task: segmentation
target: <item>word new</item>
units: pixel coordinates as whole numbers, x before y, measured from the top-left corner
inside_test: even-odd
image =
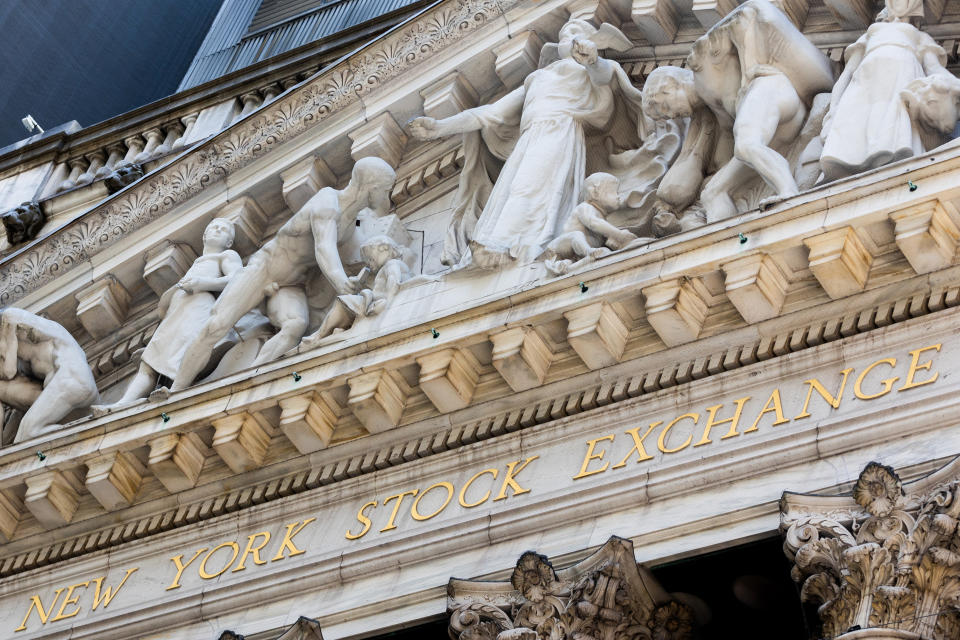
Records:
[[[16,628],[14,632],[25,631],[32,614],[35,610],[42,625],[73,617],[79,614],[83,607],[79,603],[85,589],[88,594],[91,583],[95,584],[93,594],[91,610],[95,611],[102,605],[104,610],[119,592],[129,577],[139,568],[135,567],[127,570],[125,575],[115,589],[109,585],[104,586],[105,576],[59,588],[55,591],[53,599],[48,609],[43,603],[39,594],[31,596],[29,607],[20,626]],[[64,593],[64,598],[60,601],[60,595]],[[57,615],[51,617],[55,609]]]

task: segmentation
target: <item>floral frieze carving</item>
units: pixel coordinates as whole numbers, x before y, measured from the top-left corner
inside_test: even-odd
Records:
[[[632,542],[612,536],[599,551],[574,566],[556,571],[546,556],[529,551],[520,557],[509,582],[488,582],[451,579],[448,585],[449,636],[454,640],[681,640],[694,637],[695,621],[692,609],[666,593],[646,568],[635,563]]]
[[[259,112],[242,120],[168,165],[143,178],[136,186],[103,203],[36,244],[0,263],[0,305],[9,305],[97,254],[134,231],[160,218],[176,206],[208,186],[221,180],[280,144],[302,133],[452,44],[498,17],[517,1],[485,0],[459,0],[436,7],[312,79]]]
[[[865,466],[850,496],[834,497],[785,493],[780,506],[786,553],[794,563],[793,578],[802,585],[801,599],[817,604],[825,638],[855,633],[857,638],[905,638],[929,640],[945,640],[960,637],[960,533],[957,526],[960,515],[960,462],[956,461],[932,475],[908,485],[908,491],[892,468],[873,462]]]

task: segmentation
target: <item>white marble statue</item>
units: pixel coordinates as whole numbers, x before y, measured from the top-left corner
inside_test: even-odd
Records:
[[[523,261],[535,259],[560,230],[577,203],[586,171],[585,127],[604,128],[613,116],[619,95],[636,115],[640,113],[641,96],[619,64],[598,56],[598,49],[612,48],[623,52],[634,45],[617,28],[605,23],[599,29],[582,20],[571,19],[561,28],[559,43],[546,45],[541,56],[541,68],[528,75],[523,85],[492,104],[470,109],[439,121],[425,116],[412,121],[408,128],[415,138],[428,139],[473,132],[465,137],[464,147],[466,160],[454,208],[454,221],[445,243],[443,261],[447,264],[472,264],[489,269],[513,259]],[[490,166],[490,154],[505,162],[491,189],[494,170]]]
[[[925,150],[930,150],[948,142],[954,138],[960,114],[960,79],[950,75],[935,74],[914,80],[899,94],[920,136]]]
[[[185,355],[188,345],[194,340],[209,317],[216,300],[215,294],[222,291],[235,273],[242,268],[241,257],[231,248],[235,235],[234,223],[222,218],[214,218],[207,226],[203,235],[203,251],[176,285],[167,290],[160,298],[158,314],[162,319],[141,357],[140,367],[116,405],[123,405],[148,396],[155,387],[160,375],[173,379]]]
[[[825,180],[830,181],[871,169],[921,153],[925,150],[920,134],[913,125],[907,108],[899,95],[913,81],[927,76],[940,75],[952,77],[945,68],[946,53],[931,37],[911,24],[911,20],[923,15],[922,0],[887,0],[885,8],[865,33],[844,51],[845,67],[832,92],[831,103],[822,128],[823,149],[820,161]]]
[[[61,427],[58,423],[72,411],[89,407],[99,399],[97,387],[83,350],[67,330],[57,323],[21,309],[9,307],[0,311],[0,416],[3,415],[2,402],[24,412],[14,442],[19,442],[54,431]]]
[[[322,339],[335,333],[349,329],[361,318],[376,315],[384,311],[396,295],[402,284],[410,279],[411,274],[406,257],[406,249],[397,244],[393,239],[385,235],[378,235],[366,240],[361,247],[365,265],[359,274],[350,278],[359,288],[373,274],[374,280],[371,288],[362,288],[356,293],[337,296],[328,310],[318,330],[301,342],[302,347],[308,348],[318,345]]]
[[[661,182],[658,192],[666,203],[681,209],[696,200],[698,190],[709,222],[726,218],[738,213],[731,194],[758,175],[771,187],[779,199],[798,193],[798,187],[783,152],[800,133],[814,96],[831,88],[834,76],[828,59],[800,33],[785,14],[766,0],[748,0],[732,11],[695,42],[687,61],[690,70],[659,68],[652,73],[643,91],[645,112],[655,119],[692,117],[681,154]],[[701,186],[701,182],[714,165],[717,171]]]
[[[263,345],[254,363],[261,364],[275,359],[299,343],[308,325],[309,312],[304,285],[308,270],[318,266],[329,285],[340,295],[353,293],[358,285],[346,275],[337,247],[352,235],[358,215],[363,209],[369,209],[376,215],[386,214],[390,205],[390,195],[396,176],[392,167],[380,158],[369,157],[358,160],[354,166],[349,184],[342,190],[326,187],[317,192],[278,230],[275,236],[249,257],[247,265],[235,272],[211,309],[210,316],[187,347],[187,354],[174,378],[173,391],[189,386],[206,365],[216,344],[244,314],[258,306],[266,297],[268,318],[280,331]]]
[[[606,215],[622,207],[622,202],[619,193],[620,182],[615,176],[599,172],[590,175],[583,183],[583,201],[574,210],[563,226],[561,234],[549,243],[543,255],[548,271],[556,275],[565,274],[582,265],[610,254],[612,250],[620,249],[639,239],[632,232],[618,228],[606,220]]]

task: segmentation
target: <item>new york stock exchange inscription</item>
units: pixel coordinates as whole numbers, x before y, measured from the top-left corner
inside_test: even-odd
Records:
[[[685,451],[722,447],[726,442],[771,434],[878,400],[897,401],[897,397],[942,381],[942,366],[951,356],[943,341],[860,359],[853,365],[818,370],[817,376],[798,375],[781,379],[775,386],[765,385],[760,393],[750,388],[719,403],[688,406],[674,412],[636,416],[635,423],[622,431],[584,432],[580,438],[567,439],[553,447],[544,444],[518,458],[490,460],[488,464],[464,465],[442,477],[424,476],[424,480],[385,484],[383,489],[365,499],[345,499],[245,532],[202,540],[122,566],[109,565],[108,570],[55,584],[29,595],[0,600],[6,624],[14,632],[32,631],[85,615],[95,615],[125,604],[198,588],[296,562],[309,562],[312,555],[329,555],[357,545],[376,544],[389,535],[419,530],[449,518],[467,518],[479,508],[502,509],[556,489],[564,481],[575,488],[585,480],[599,482],[643,465],[655,465]]]

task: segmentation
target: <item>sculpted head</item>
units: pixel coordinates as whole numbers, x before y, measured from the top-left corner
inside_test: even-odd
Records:
[[[389,261],[395,259],[402,259],[403,255],[403,250],[393,239],[385,235],[379,235],[367,239],[361,246],[361,252],[364,257],[364,263],[373,270],[377,270]]]
[[[393,168],[385,161],[378,157],[371,156],[362,158],[356,161],[351,174],[351,186],[355,186],[360,192],[367,194],[368,206],[375,211],[382,214],[388,212],[390,205],[390,195],[396,179],[396,174]]]
[[[696,98],[693,74],[691,70],[673,66],[662,66],[653,70],[648,76],[642,90],[642,101],[645,114],[656,120],[664,120],[683,117],[692,117]]]
[[[235,228],[233,222],[224,218],[215,218],[206,226],[203,236],[203,243],[205,248],[208,247],[221,251],[226,249],[233,245],[235,237]]]
[[[608,173],[598,172],[592,174],[586,178],[583,184],[583,200],[587,201],[599,206],[605,211],[611,211],[619,208],[621,204],[619,194],[619,180],[614,176]]]
[[[931,130],[947,135],[953,132],[960,117],[960,79],[937,74],[913,80],[899,93],[913,121]]]

